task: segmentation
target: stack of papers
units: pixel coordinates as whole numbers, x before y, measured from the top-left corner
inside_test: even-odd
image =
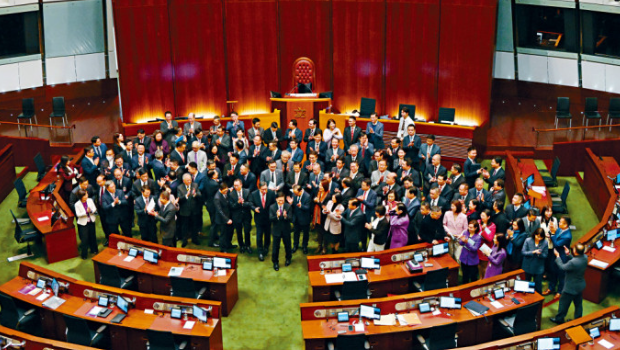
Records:
[[[608,341],[604,339],[602,339],[597,343],[604,347],[608,349],[611,349],[614,345]]]
[[[404,314],[399,314],[397,317],[399,322],[401,326],[410,326],[422,324],[417,313],[408,313]]]
[[[531,189],[536,192],[544,195],[546,192],[546,187],[544,186],[532,186],[532,188]]]
[[[132,262],[130,261],[134,260],[135,257],[129,256],[126,257],[122,260],[125,262]]]
[[[168,276],[177,277],[178,277],[182,274],[183,270],[183,267],[171,267]]]
[[[88,313],[88,315],[95,316],[97,316],[103,309],[103,308],[98,306],[94,306]]]
[[[185,323],[183,327],[185,329],[192,329],[195,323],[195,321],[189,321],[185,322]]]
[[[484,243],[480,246],[479,250],[484,254],[487,255],[487,256],[491,254],[492,249],[485,243]]]
[[[331,274],[325,274],[325,277],[326,283],[330,284],[335,283],[343,283],[344,280],[343,275],[342,273],[335,273]]]
[[[611,252],[615,252],[616,249],[609,246],[604,246],[603,249],[604,250]]]
[[[396,318],[395,314],[388,314],[386,315],[381,315],[380,319],[378,320],[374,320],[374,325],[379,326],[394,326],[396,323]]]
[[[609,264],[599,260],[593,259],[591,261],[590,259],[589,265],[590,265],[602,268],[604,269],[608,267]]]
[[[51,309],[54,310],[56,309],[64,303],[65,301],[64,299],[54,296],[42,303],[42,305]]]
[[[495,308],[499,309],[504,307],[505,306],[501,303],[497,301],[493,301],[492,303],[491,301],[491,305]]]
[[[357,274],[354,272],[347,272],[343,273],[343,281],[357,281]]]

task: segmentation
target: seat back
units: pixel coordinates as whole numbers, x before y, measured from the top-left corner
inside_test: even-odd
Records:
[[[534,315],[538,314],[538,309],[541,305],[535,304],[520,308],[516,311],[513,329],[515,336],[536,331],[537,329],[537,323],[536,318]]]
[[[148,329],[146,330],[147,336],[149,343],[149,350],[166,350],[179,349],[175,342],[174,335],[170,332],[156,331]]]
[[[424,291],[426,291],[447,288],[447,280],[449,272],[449,268],[443,268],[438,270],[428,271],[425,276],[424,287]]]
[[[17,307],[13,298],[0,292],[0,306],[1,310],[0,315],[0,324],[5,327],[16,329],[19,318]]]
[[[594,97],[587,97],[585,103],[585,112],[597,112],[598,110],[598,98]]]
[[[436,326],[431,328],[429,336],[426,342],[426,344],[430,350],[438,350],[451,349],[457,346],[456,342],[457,322],[441,326]]]
[[[63,315],[65,321],[66,327],[66,332],[67,342],[68,342],[85,346],[89,346],[91,344],[91,340],[93,336],[93,331],[91,331],[86,320],[66,315]]]
[[[26,189],[22,179],[21,178],[17,178],[14,182],[14,186],[18,194],[19,200],[20,201],[24,200],[27,197],[28,193]]]
[[[13,221],[15,226],[14,235],[14,239],[17,241],[15,242],[21,243],[22,237],[23,232],[21,227],[18,222],[16,217],[12,211],[11,209],[10,212],[13,218]]]
[[[294,61],[292,68],[293,72],[293,86],[297,87],[299,83],[300,84],[309,84],[311,91],[314,89],[315,77],[315,66],[313,62],[310,58],[306,57],[300,57]],[[300,92],[311,92],[309,91],[297,91]]]
[[[171,276],[170,279],[171,283],[171,287],[174,293],[174,296],[178,297],[195,298],[197,297],[196,287],[194,282],[191,278],[187,278],[177,277]]]
[[[570,98],[568,97],[558,97],[557,102],[556,112],[559,113],[569,113],[570,107]]]
[[[35,113],[34,100],[33,98],[24,98],[26,99],[22,99],[22,113],[24,117],[30,117],[34,116]]]
[[[53,104],[53,113],[59,115],[64,115],[65,113],[65,104],[64,97],[54,97],[52,102]]]
[[[564,184],[564,186],[560,197],[563,204],[566,204],[566,201],[570,190],[570,186],[568,182]]]
[[[609,111],[609,113],[614,114],[620,114],[620,98],[616,98],[610,98]]]
[[[440,109],[439,107],[438,120],[440,122],[444,121],[449,122],[454,122],[455,120],[455,108],[447,108],[441,107]]]
[[[39,175],[44,174],[46,171],[46,166],[44,161],[43,158],[40,153],[37,153],[34,157],[34,162],[35,164]]]
[[[398,114],[399,118],[402,118],[401,112],[404,107],[410,108],[409,109],[409,116],[413,119],[415,119],[415,116],[416,106],[411,104],[399,104]]]
[[[376,103],[376,99],[362,97],[361,100],[359,114],[360,112],[360,117],[364,117],[366,118],[370,117],[371,114],[375,112]]]
[[[554,160],[550,174],[554,181],[555,181],[559,167],[561,163],[559,157],[556,157]]]
[[[97,264],[100,274],[99,283],[102,284],[113,287],[120,288],[122,283],[122,279],[117,266],[111,265],[95,262]]]
[[[368,280],[362,280],[360,281],[346,281],[343,283],[341,296],[343,300],[367,299],[368,295]]]
[[[341,350],[365,350],[366,334],[339,334],[336,339],[336,349]]]

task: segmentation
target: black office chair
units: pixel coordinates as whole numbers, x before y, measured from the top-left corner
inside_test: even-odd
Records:
[[[342,291],[334,291],[334,294],[338,301],[346,300],[369,299],[372,294],[368,288],[368,280],[362,280],[360,281],[345,281],[342,286]]]
[[[52,102],[52,106],[53,110],[49,117],[50,121],[50,125],[52,125],[53,119],[56,118],[62,118],[63,126],[65,126],[68,122],[67,114],[66,113],[64,97],[54,97]]]
[[[328,98],[333,99],[333,92],[331,91],[325,91],[327,92],[323,92],[319,93],[318,98]]]
[[[448,108],[440,107],[438,113],[438,122],[449,122],[454,123],[455,121],[455,108]]]
[[[398,111],[398,115],[399,119],[402,118],[401,112],[404,107],[410,108],[409,109],[409,115],[414,121],[415,119],[415,117],[416,105],[410,104],[399,104]]]
[[[119,270],[117,266],[111,265],[95,262],[97,264],[100,274],[99,282],[98,283],[113,287],[125,289],[128,289],[133,285],[135,278],[134,274],[127,277],[122,277]]]
[[[96,330],[92,330],[89,325],[87,320],[66,315],[62,315],[65,321],[66,327],[65,333],[67,342],[80,345],[101,348],[107,348],[108,338],[104,333],[107,328],[106,324],[99,326]]]
[[[587,97],[585,103],[585,107],[584,114],[582,122],[585,126],[589,126],[588,125],[589,120],[594,119],[599,119],[599,127],[602,122],[602,118],[598,110],[598,98],[594,97]]]
[[[457,323],[453,323],[441,326],[436,326],[431,328],[428,338],[425,339],[422,335],[418,335],[417,338],[420,343],[425,350],[442,350],[456,348],[458,340],[457,331]]]
[[[45,162],[42,157],[40,153],[37,153],[34,158],[34,162],[38,172],[37,177],[37,181],[41,181],[41,180],[46,174],[50,167],[46,166]]]
[[[365,118],[369,118],[371,114],[375,112],[376,103],[376,99],[366,98],[362,97],[361,100],[359,114],[360,112],[360,117]]]
[[[560,164],[561,164],[560,160],[557,156],[553,162],[552,166],[551,171],[545,170],[541,170],[538,172],[548,172],[550,176],[542,176],[545,186],[550,187],[556,187],[558,186],[557,177],[557,173],[559,169]]]
[[[207,286],[203,287],[199,290],[197,290],[196,285],[193,279],[189,278],[176,277],[172,276],[170,278],[171,284],[170,295],[172,296],[190,298],[197,299],[201,299],[207,291]]]
[[[557,102],[556,112],[555,119],[555,128],[558,129],[558,123],[560,119],[564,119],[569,121],[569,127],[572,127],[572,116],[570,112],[570,99],[567,97],[558,97]]]
[[[185,350],[188,344],[188,341],[182,341],[180,342],[176,341],[174,336],[171,332],[153,331],[155,330],[146,329],[148,341],[147,342],[147,350]]]
[[[560,213],[567,214],[568,212],[567,205],[566,201],[570,190],[570,186],[568,182],[564,184],[563,190],[561,196],[558,198],[553,198],[552,196],[552,209],[554,213]]]
[[[18,307],[14,299],[8,295],[0,293],[0,306],[1,310],[0,315],[0,324],[5,327],[34,334],[33,330],[39,330],[41,326],[39,322],[40,318],[35,308],[26,309]]]
[[[419,292],[426,291],[441,289],[448,287],[448,282],[449,268],[443,268],[438,270],[428,271],[425,275],[423,285],[416,281],[413,282],[413,286],[414,290]]]
[[[17,178],[14,182],[14,186],[18,195],[18,207],[23,208],[27,207],[28,192],[26,189],[22,179],[21,178]]]
[[[608,125],[613,125],[610,123],[613,123],[614,119],[620,119],[620,98],[610,98],[609,109],[607,119],[607,123]],[[609,130],[611,131],[612,126],[610,126]]]
[[[28,123],[32,125],[32,119],[34,119],[36,125],[37,124],[37,120],[35,112],[34,99],[32,98],[27,98],[22,100],[22,113],[18,115],[17,120],[18,126],[18,130],[22,130],[20,126],[22,120],[28,119]],[[30,126],[31,131],[34,129]]]
[[[8,261],[11,262],[34,256],[33,255],[30,245],[30,242],[33,242],[39,239],[40,233],[32,226],[23,228],[19,221],[15,216],[11,209],[10,210],[13,220],[15,226],[14,237],[17,243],[27,243],[27,253],[14,256],[8,258]]]
[[[539,303],[519,308],[513,315],[499,319],[498,328],[499,332],[509,337],[516,336],[536,331],[538,327],[536,316],[538,313]]]
[[[370,344],[365,334],[341,334],[337,336],[335,344],[332,342],[328,342],[327,345],[328,350],[363,350],[370,349]]]

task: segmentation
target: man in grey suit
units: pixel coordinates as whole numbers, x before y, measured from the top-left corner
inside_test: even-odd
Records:
[[[179,127],[177,121],[173,120],[173,117],[172,112],[166,110],[165,115],[165,121],[160,122],[159,130],[161,130],[164,135],[164,139],[169,145],[174,144],[171,141],[175,134],[175,129]]]
[[[572,248],[572,256],[570,250],[565,245],[564,249],[567,259],[566,263],[563,262],[557,249],[553,249],[556,257],[555,264],[566,274],[564,287],[561,294],[559,302],[558,313],[554,318],[550,318],[551,321],[557,324],[563,323],[571,302],[575,304],[574,319],[582,317],[583,308],[582,307],[582,293],[585,288],[586,284],[584,276],[588,261],[587,257],[584,254],[585,248],[583,244],[579,243]]]
[[[264,182],[268,184],[269,189],[276,192],[280,190],[284,185],[284,179],[282,171],[276,169],[277,165],[275,160],[271,160],[268,164],[268,169],[263,171],[260,176],[259,180]]]
[[[536,210],[532,209],[529,209],[525,220],[523,220],[525,228],[525,233],[526,233],[528,237],[540,227],[540,220],[537,215]]]
[[[427,166],[431,166],[432,157],[436,154],[441,154],[441,150],[438,145],[434,144],[435,140],[435,135],[428,135],[425,143],[420,146],[419,157],[422,161],[422,172]]]
[[[188,162],[195,162],[199,171],[202,172],[206,170],[207,166],[207,161],[208,161],[206,153],[200,149],[200,145],[201,145],[199,141],[193,141],[192,146],[192,151],[189,152],[187,156]]]
[[[159,213],[152,210],[148,214],[155,217],[155,220],[160,221],[160,231],[162,238],[162,244],[171,247],[176,247],[175,235],[176,231],[176,221],[175,219],[176,209],[173,203],[170,203],[170,194],[166,191],[162,191],[160,195],[160,201],[161,203]]]
[[[193,112],[188,114],[188,120],[183,127],[183,134],[187,136],[188,138],[198,133],[197,129],[198,130],[202,130],[203,128],[201,123],[196,121],[195,120],[195,115]]]
[[[258,118],[253,118],[252,121],[252,128],[251,128],[247,130],[248,138],[248,139],[253,140],[255,136],[261,136],[261,139],[264,131],[260,124],[260,119]]]

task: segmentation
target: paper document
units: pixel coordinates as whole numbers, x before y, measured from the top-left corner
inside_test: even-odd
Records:
[[[405,326],[409,325],[410,326],[414,325],[418,325],[422,323],[419,318],[418,314],[413,312],[411,313],[399,314],[398,317],[399,322],[401,326]]]
[[[485,244],[487,243],[483,243],[479,249],[483,254],[487,255],[487,256],[491,254],[492,249]]]
[[[364,330],[364,324],[365,323],[359,322],[355,324],[354,327],[355,332],[364,332],[365,328]]]
[[[332,274],[325,274],[325,279],[326,283],[330,284],[335,283],[343,283],[344,279],[343,278],[343,274],[341,273],[334,273]]]
[[[130,261],[134,260],[135,257],[129,256],[126,257],[122,260],[125,262],[132,262]]]
[[[374,325],[379,326],[392,326],[396,324],[396,318],[395,314],[388,314],[386,315],[381,315],[380,319],[378,320],[374,320]]]
[[[27,294],[32,296],[36,295],[43,290],[40,288],[36,288],[34,289],[27,293]]]
[[[50,294],[48,293],[44,293],[40,295],[36,298],[36,299],[40,301],[44,300],[50,296]]]
[[[357,281],[357,274],[354,272],[347,272],[343,273],[343,279],[345,282],[348,281]]]
[[[183,271],[183,267],[171,267],[169,272],[168,276],[177,277],[181,275]]]
[[[608,341],[604,339],[602,339],[597,343],[604,347],[608,349],[611,349],[613,346],[613,344]]]
[[[218,276],[226,276],[227,272],[226,271],[228,270],[224,269],[219,269],[217,275]]]
[[[504,307],[504,305],[497,301],[493,301],[492,303],[491,301],[491,305],[495,308],[499,309]]]
[[[88,315],[90,315],[95,316],[99,314],[99,312],[103,310],[103,308],[98,306],[94,306],[88,313]]]
[[[613,248],[609,246],[604,246],[603,249],[604,250],[611,252],[615,252],[616,248]]]
[[[545,194],[546,192],[546,187],[544,186],[532,186],[532,190],[536,192],[541,194]]]
[[[146,314],[153,314],[154,312],[154,310],[152,309],[145,309],[144,312]]]
[[[64,303],[65,301],[64,299],[54,296],[42,303],[42,305],[51,309],[54,310],[56,309]]]
[[[146,210],[150,212],[151,211],[153,211],[155,207],[155,203],[153,199],[152,198],[149,202],[147,207]]]
[[[41,216],[43,217],[39,217],[37,220],[40,222],[42,222],[51,219],[47,216]]]
[[[599,260],[593,259],[591,261],[590,259],[589,265],[590,265],[602,268],[604,269],[608,267],[609,264]]]
[[[185,329],[192,329],[195,323],[195,321],[189,321],[185,322],[185,323],[183,327]]]

